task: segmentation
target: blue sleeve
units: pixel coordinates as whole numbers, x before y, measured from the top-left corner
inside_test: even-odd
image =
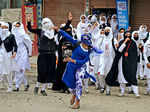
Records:
[[[84,60],[76,60],[76,64],[81,65],[85,64],[89,59],[89,55],[88,54]]]
[[[59,33],[69,41],[73,44],[75,44],[79,41],[73,39],[72,36],[69,35],[69,34],[62,30],[59,30]]]

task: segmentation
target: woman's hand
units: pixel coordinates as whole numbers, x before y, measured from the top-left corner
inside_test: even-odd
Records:
[[[71,12],[69,12],[68,16],[68,20],[71,21],[72,21],[73,17]]]
[[[124,43],[128,43],[126,42],[130,41],[130,38],[126,38],[124,42]]]
[[[76,63],[76,61],[69,57],[68,57],[64,59],[64,62],[69,62]]]
[[[14,52],[12,56],[11,57],[11,58],[15,58],[16,56],[16,52]]]
[[[27,22],[31,22],[32,21],[31,16],[30,14],[27,18]]]

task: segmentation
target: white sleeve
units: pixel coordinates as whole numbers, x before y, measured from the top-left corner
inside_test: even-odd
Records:
[[[30,35],[25,34],[24,37],[24,43],[26,47],[28,50],[29,56],[32,56],[32,42],[29,36]]]
[[[146,56],[147,52],[147,47],[148,46],[144,45],[144,49],[143,53],[144,59],[146,64],[149,63],[148,59],[147,58],[147,54]]]
[[[77,26],[77,34],[76,32],[77,36],[77,40],[80,41],[81,41],[81,28],[79,23]]]
[[[119,48],[119,52],[122,52],[126,46],[126,44],[124,42]]]

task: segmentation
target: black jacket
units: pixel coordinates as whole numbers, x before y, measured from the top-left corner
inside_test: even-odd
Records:
[[[51,53],[55,53],[56,49],[57,49],[56,42],[55,43],[54,39],[47,39],[49,38],[44,35],[44,31],[40,29],[32,29],[31,22],[28,22],[27,27],[30,32],[37,34],[39,38],[38,39],[38,48],[40,53],[47,52]]]
[[[0,47],[3,42],[4,44],[4,46],[7,52],[17,52],[17,50],[18,46],[17,46],[15,38],[13,34],[10,34],[6,39],[2,41],[0,37]]]

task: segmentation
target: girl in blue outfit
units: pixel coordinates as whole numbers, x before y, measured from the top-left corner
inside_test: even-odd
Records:
[[[71,92],[73,95],[71,100],[70,102],[72,106],[73,104],[75,105],[71,108],[74,109],[79,109],[80,107],[80,97],[82,94],[82,78],[83,78],[87,76],[86,68],[86,64],[85,64],[89,59],[89,55],[94,51],[100,54],[103,51],[98,51],[96,48],[92,47],[91,36],[90,34],[85,34],[81,36],[81,42],[78,41],[73,39],[71,36],[62,30],[59,30],[59,33],[69,41],[75,46],[76,46],[72,53],[72,56],[70,57],[65,58],[64,62],[65,61],[68,62],[67,66],[62,79],[65,84],[70,88]],[[88,76],[90,76],[89,74]]]

